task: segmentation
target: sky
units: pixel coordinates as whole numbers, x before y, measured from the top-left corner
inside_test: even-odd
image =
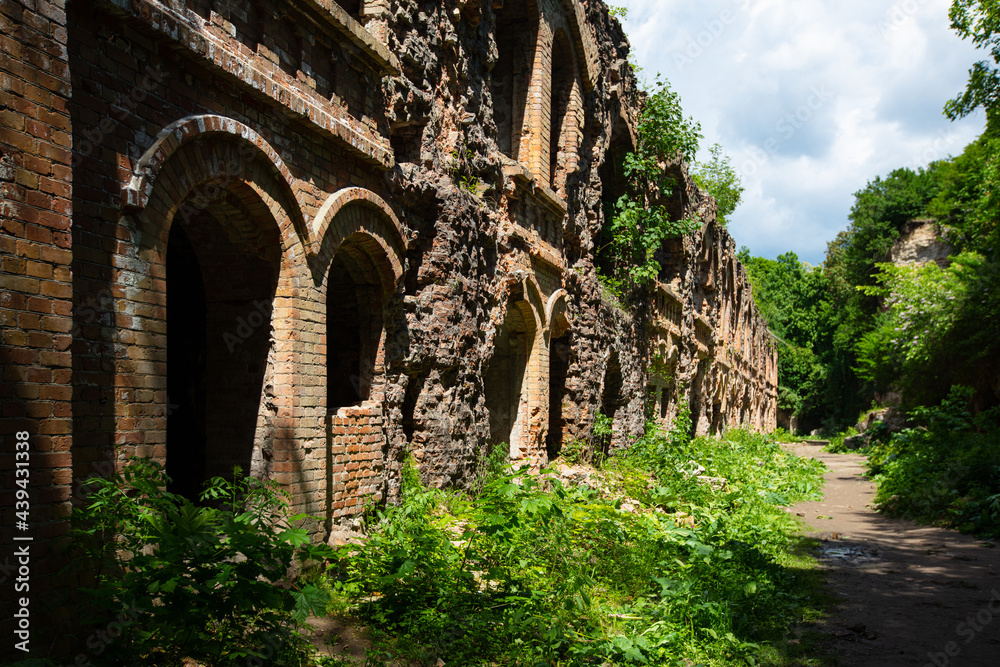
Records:
[[[854,193],[876,177],[900,167],[916,168],[959,153],[982,132],[986,119],[981,113],[953,123],[941,113],[945,102],[964,90],[970,66],[987,55],[951,31],[948,15],[951,0],[609,0],[610,4],[628,8],[624,24],[641,77],[649,84],[660,73],[680,95],[685,111],[702,125],[700,159],[708,159],[708,147],[719,142],[743,180],[743,200],[728,224],[738,246],[748,245],[752,254],[772,258],[791,249],[808,264],[822,263],[827,243],[846,227]]]

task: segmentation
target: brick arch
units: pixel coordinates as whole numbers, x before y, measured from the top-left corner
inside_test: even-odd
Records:
[[[527,274],[523,281],[523,299],[529,306],[535,322],[536,332],[541,333],[547,328],[546,311],[540,287],[534,274]]]
[[[171,226],[178,215],[186,219],[199,212],[199,204],[225,191],[239,197],[249,210],[260,210],[263,206],[278,227],[283,252],[291,252],[307,238],[307,231],[298,203],[287,182],[269,160],[260,159],[260,152],[241,139],[222,133],[204,133],[186,141],[171,152],[169,158],[148,173],[141,190],[148,193],[135,215],[138,228],[143,238],[142,244],[164,252]]]
[[[274,316],[280,309],[289,308],[296,264],[304,228],[298,204],[280,171],[244,138],[229,132],[200,132],[167,149],[162,146],[172,140],[163,133],[160,149],[152,149],[138,178],[143,196],[123,221],[132,234],[120,238],[112,283],[120,307],[119,335],[131,345],[128,358],[116,359],[116,385],[121,395],[144,403],[151,420],[149,429],[123,436],[156,446],[151,455],[167,460],[169,397],[170,310],[181,329],[208,332],[202,357],[215,365],[213,370],[192,371],[191,377],[230,378],[233,363],[251,375],[248,386],[264,388],[291,385],[288,375],[278,371],[271,360],[293,348],[295,323],[289,318]],[[274,400],[254,405],[252,396],[239,406],[246,419],[205,409],[205,428],[219,433],[227,421],[240,423],[241,446],[228,453],[212,454],[211,470],[206,456],[205,475],[215,474],[235,460],[254,474],[267,474],[266,462],[275,449],[287,446],[287,431],[277,427],[277,415],[288,407],[280,391]],[[200,282],[173,281],[179,295],[196,295],[168,306],[168,260],[192,256],[202,270]],[[185,302],[200,302],[200,323],[186,316]],[[216,384],[198,390],[226,396],[234,395]],[[123,410],[116,430],[127,432],[130,422]],[[175,349],[185,350],[183,337],[174,339]],[[172,229],[188,239],[178,246]],[[243,263],[234,269],[230,261],[235,256]],[[234,277],[233,271],[242,271],[249,278]],[[149,363],[135,363],[135,359],[157,360]],[[138,386],[152,391],[132,392]],[[182,269],[196,262],[174,266]]]
[[[200,114],[186,117],[169,124],[160,132],[136,164],[132,178],[122,189],[122,207],[127,210],[140,210],[146,207],[153,190],[153,186],[160,172],[173,155],[185,145],[194,140],[212,134],[228,135],[238,139],[250,149],[254,150],[270,163],[286,184],[290,193],[297,192],[296,181],[275,149],[256,131],[235,119],[212,114]]]
[[[551,337],[557,338],[566,332],[572,326],[572,320],[569,315],[568,310],[568,293],[563,289],[558,289],[550,295],[545,307],[545,325]]]
[[[384,288],[390,293],[399,282],[403,273],[403,261],[406,251],[406,235],[396,215],[384,200],[375,193],[361,187],[352,187],[339,190],[328,197],[313,219],[310,232],[313,242],[309,247],[310,259],[314,276],[321,283],[336,253],[348,239],[352,239],[352,245],[364,253],[380,275]]]

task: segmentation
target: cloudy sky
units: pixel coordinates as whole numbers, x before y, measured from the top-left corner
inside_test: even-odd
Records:
[[[827,242],[846,227],[854,193],[875,177],[902,166],[915,168],[959,152],[983,130],[982,115],[951,123],[941,113],[944,103],[963,89],[970,65],[984,56],[949,30],[948,10],[952,0],[629,0],[609,0],[629,9],[624,25],[643,78],[651,82],[657,72],[663,74],[680,95],[686,112],[703,125],[702,158],[713,143],[721,143],[742,178],[746,193],[729,226],[738,245],[748,245],[753,254],[772,258],[791,249],[805,262],[821,263]]]

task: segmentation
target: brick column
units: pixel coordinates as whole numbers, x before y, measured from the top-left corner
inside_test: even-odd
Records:
[[[70,91],[65,0],[0,0],[0,269],[0,323],[3,329],[0,344],[0,435],[4,443],[0,467],[0,610],[2,635],[9,651],[15,600],[29,597],[31,655],[44,656],[50,648],[43,635],[57,635],[66,629],[43,620],[47,605],[53,602],[53,580],[61,565],[52,555],[52,545],[65,531],[71,491],[71,329],[72,325],[71,240],[70,236],[72,131],[68,107]],[[18,432],[27,432],[28,455],[22,479],[27,479],[27,530],[15,524],[26,516],[16,516],[15,452]],[[29,546],[29,590],[15,592],[16,567],[15,548]],[[15,537],[33,538],[30,542],[14,542]]]

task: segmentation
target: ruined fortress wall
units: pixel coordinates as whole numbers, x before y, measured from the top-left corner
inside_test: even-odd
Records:
[[[599,0],[510,0],[454,2],[287,0],[264,3],[220,0],[0,0],[0,67],[5,97],[0,126],[3,376],[0,388],[4,434],[26,429],[33,439],[33,525],[40,539],[65,531],[64,517],[81,482],[138,455],[164,462],[178,492],[192,495],[203,480],[237,466],[282,482],[293,494],[295,509],[319,517],[310,528],[320,539],[348,529],[366,504],[394,497],[403,460],[411,453],[431,484],[469,484],[486,453],[503,444],[512,459],[537,464],[553,458],[570,439],[590,440],[597,412],[612,416],[614,434],[604,447],[625,447],[642,431],[647,412],[668,420],[687,401],[700,434],[738,424],[773,429],[777,375],[774,344],[755,309],[730,236],[715,224],[714,203],[696,188],[681,164],[670,165],[680,186],[669,203],[676,217],[700,215],[704,229],[663,248],[664,274],[646,302],[623,309],[603,291],[595,272],[594,241],[624,185],[619,161],[633,147],[640,99],[622,30]],[[10,512],[12,483],[4,485],[3,512]]]

